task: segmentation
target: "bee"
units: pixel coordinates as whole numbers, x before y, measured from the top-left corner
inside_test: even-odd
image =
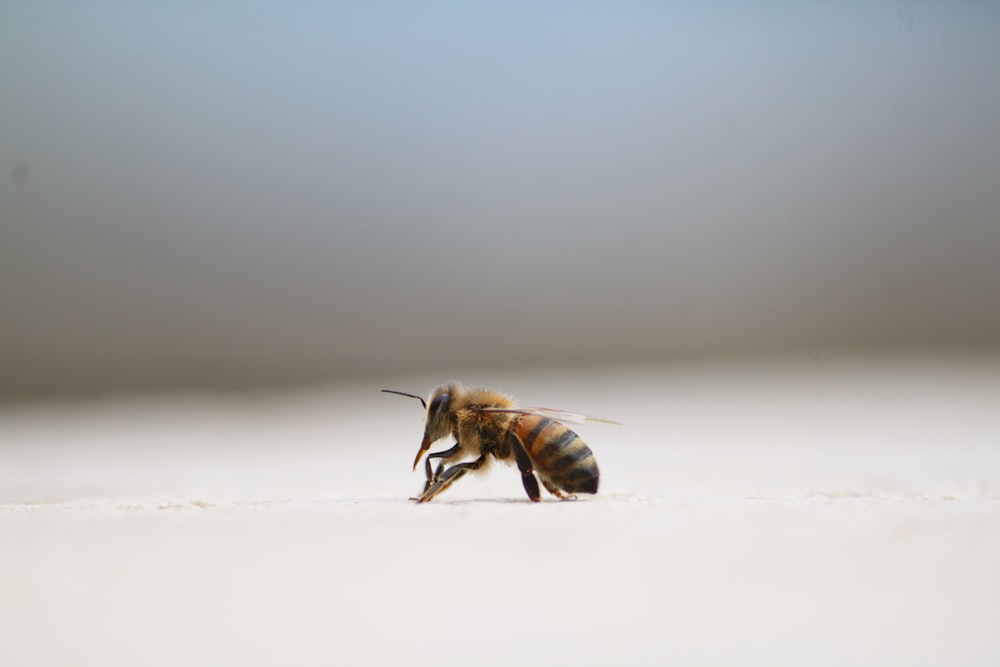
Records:
[[[422,494],[412,499],[421,504],[430,501],[470,471],[484,471],[494,459],[510,464],[515,462],[520,472],[524,488],[531,502],[539,502],[540,494],[536,473],[547,491],[561,499],[575,498],[576,493],[595,494],[598,490],[600,474],[593,452],[585,442],[562,422],[593,421],[614,424],[618,423],[564,411],[533,407],[517,407],[514,399],[505,394],[478,387],[465,387],[453,380],[434,389],[425,402],[420,396],[387,389],[381,391],[419,399],[426,410],[425,432],[413,465],[414,471],[433,443],[452,435],[456,443],[448,449],[427,454],[425,461],[426,481]],[[436,469],[432,469],[431,459],[440,459]]]

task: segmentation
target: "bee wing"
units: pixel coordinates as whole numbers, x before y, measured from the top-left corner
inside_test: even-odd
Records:
[[[555,409],[539,407],[513,407],[511,408],[483,408],[479,411],[490,413],[509,413],[533,415],[550,418],[557,421],[575,424],[579,424],[587,422],[594,422],[622,426],[622,424],[616,421],[592,417],[579,413]]]

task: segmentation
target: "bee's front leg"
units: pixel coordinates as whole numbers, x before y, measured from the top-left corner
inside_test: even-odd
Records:
[[[486,462],[487,454],[483,453],[479,458],[474,461],[456,464],[445,470],[423,494],[418,498],[413,499],[418,503],[428,502],[434,497],[446,489],[469,470],[477,470]]]
[[[443,461],[439,462],[436,471],[432,471],[431,458],[449,458],[460,451],[460,446],[457,442],[452,448],[439,452],[428,454],[425,460],[426,482],[422,494],[425,494],[432,484],[440,478],[445,465]],[[411,498],[411,500],[418,500],[418,498]]]
[[[457,442],[453,447],[443,451],[429,454],[426,458],[426,463],[427,485],[428,486],[439,479],[441,475],[445,465],[444,461],[439,462],[436,471],[432,472],[430,459],[435,458],[439,458],[446,459],[458,453],[461,448]]]

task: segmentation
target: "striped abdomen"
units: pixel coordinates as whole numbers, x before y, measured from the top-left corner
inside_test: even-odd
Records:
[[[532,414],[522,414],[512,426],[512,431],[520,441],[531,459],[534,469],[545,480],[569,493],[597,493],[599,479],[599,471],[593,452],[577,434],[558,421]]]

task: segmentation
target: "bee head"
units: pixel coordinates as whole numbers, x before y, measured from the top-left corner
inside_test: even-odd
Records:
[[[427,446],[438,440],[447,436],[451,431],[451,421],[449,417],[449,408],[455,392],[455,386],[453,382],[433,389],[427,400],[427,414],[425,428],[425,441]]]
[[[414,463],[414,470],[421,458],[434,442],[448,436],[452,431],[451,407],[455,399],[462,391],[462,387],[453,381],[435,388],[427,398],[427,413],[424,437]]]
[[[419,396],[394,390],[383,389],[382,392],[399,394],[405,396],[418,399],[425,406],[427,411],[424,436],[419,450],[414,462],[414,470],[423,455],[434,442],[448,436],[452,432],[451,405],[456,397],[464,392],[463,388],[455,381],[436,387],[430,394],[426,402]]]

